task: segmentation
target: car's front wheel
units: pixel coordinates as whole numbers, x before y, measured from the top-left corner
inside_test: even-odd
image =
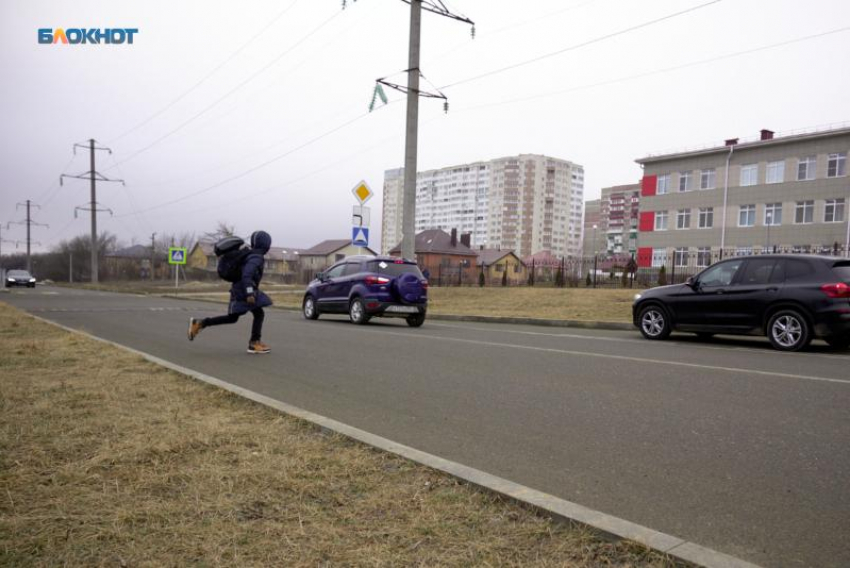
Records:
[[[810,342],[812,337],[809,325],[805,317],[796,310],[782,310],[771,316],[767,329],[767,334],[770,342],[775,349],[783,351],[798,351],[804,349]]]
[[[302,306],[302,311],[304,318],[310,320],[314,320],[318,319],[319,313],[315,301],[313,297],[307,294],[304,299]]]
[[[362,325],[367,324],[370,318],[366,313],[365,308],[361,299],[356,298],[350,302],[349,314],[351,322],[355,324]]]
[[[426,317],[426,313],[422,313],[409,316],[406,319],[408,326],[416,328],[420,327],[424,324]]]
[[[663,309],[657,305],[651,305],[642,309],[639,317],[640,331],[645,338],[653,340],[661,340],[665,339],[670,335],[672,328],[668,317]]]

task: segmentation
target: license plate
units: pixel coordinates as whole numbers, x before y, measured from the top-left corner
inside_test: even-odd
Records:
[[[385,312],[404,313],[418,313],[418,308],[411,306],[403,306],[393,305],[386,308]]]

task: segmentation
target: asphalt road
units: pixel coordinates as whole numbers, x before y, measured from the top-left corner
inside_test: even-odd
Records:
[[[785,354],[772,351],[765,340],[722,338],[705,344],[683,334],[665,342],[646,342],[635,332],[557,329],[510,325],[427,322],[421,329],[410,329],[401,320],[376,320],[362,328],[332,316],[309,322],[292,312],[267,310],[264,338],[274,349],[268,357],[245,354],[251,316],[234,325],[207,329],[192,343],[185,338],[188,317],[220,314],[225,306],[180,300],[40,287],[1,295],[1,300],[43,317],[126,345],[384,437],[764,566],[850,566],[850,419],[850,355],[834,354],[818,341],[805,353]]]

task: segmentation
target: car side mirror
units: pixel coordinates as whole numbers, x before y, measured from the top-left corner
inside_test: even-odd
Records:
[[[324,282],[325,278],[325,276],[323,272],[317,272],[315,276],[317,280],[321,281],[319,282]]]
[[[698,287],[698,282],[695,278],[695,277],[691,276],[686,280],[685,284],[693,289],[699,288]]]

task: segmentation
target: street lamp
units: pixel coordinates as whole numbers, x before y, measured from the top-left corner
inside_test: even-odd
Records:
[[[593,240],[594,260],[593,271],[594,269],[593,280],[593,287],[596,288],[597,278],[597,271],[598,253],[597,230],[597,224],[593,224],[593,233],[594,235]]]

